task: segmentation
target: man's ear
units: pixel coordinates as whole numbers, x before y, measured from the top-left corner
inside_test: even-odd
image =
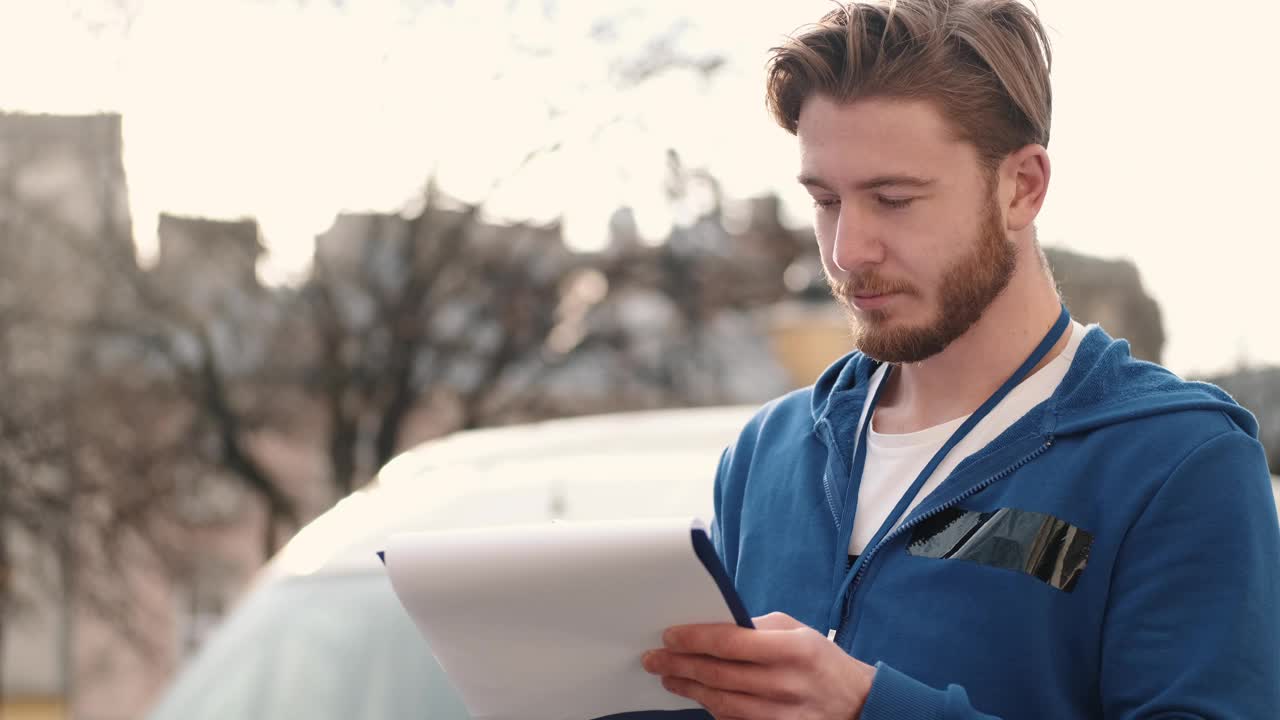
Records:
[[[1012,232],[1021,231],[1033,223],[1043,205],[1048,189],[1051,171],[1049,157],[1044,147],[1035,144],[1026,146],[1007,157],[1001,166],[1000,173],[1001,192],[1000,197],[1005,206],[1007,229]]]

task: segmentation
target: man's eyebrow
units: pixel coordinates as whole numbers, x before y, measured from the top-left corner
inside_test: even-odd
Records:
[[[934,185],[937,180],[908,175],[885,175],[875,177],[856,183],[853,187],[858,190],[864,191],[897,186],[924,188]],[[801,185],[817,187],[822,189],[831,190],[830,185],[815,176],[802,174],[796,178]]]

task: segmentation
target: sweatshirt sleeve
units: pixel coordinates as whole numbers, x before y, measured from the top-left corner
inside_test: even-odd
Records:
[[[730,516],[724,504],[725,485],[728,481],[727,475],[731,457],[731,448],[726,448],[721,455],[715,476],[713,494],[713,514],[710,537],[717,554],[731,580],[735,579],[736,536],[732,535],[726,536],[726,524],[730,525],[730,533],[736,526],[736,518]]]
[[[861,720],[885,720],[911,718],[938,720],[999,720],[993,716],[980,713],[971,706],[966,692],[961,686],[951,685],[944,690],[938,690],[922,683],[882,663],[878,663],[872,686],[860,716]]]
[[[1243,432],[1231,431],[1210,439],[1189,453],[1156,492],[1130,528],[1118,554],[1103,624],[1099,687],[1103,717],[1114,720],[1212,718],[1272,718],[1280,704],[1280,525],[1262,445]],[[891,718],[931,718],[941,720],[991,718],[972,708],[964,689],[954,684],[943,690],[927,686],[881,662],[861,716],[862,720],[887,720]]]
[[[1103,626],[1100,683],[1103,715],[1107,718],[1271,718],[1280,706],[1280,526],[1262,446],[1248,434],[1233,430],[1212,438],[1189,453],[1157,491],[1131,527],[1117,555]]]

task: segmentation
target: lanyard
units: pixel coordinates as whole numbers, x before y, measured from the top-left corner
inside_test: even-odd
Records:
[[[1061,338],[1069,326],[1070,318],[1067,308],[1063,305],[1058,319],[1037,347],[1008,380],[961,425],[935,454],[901,498],[853,566],[846,571],[848,546],[856,504],[855,489],[859,486],[866,462],[868,433],[875,408],[888,381],[893,366],[887,368],[866,412],[858,438],[837,537],[833,578],[842,578],[830,613],[828,627],[833,630],[838,629],[842,621],[843,597],[873,550],[891,530],[925,484],[952,449],[1012,391],[1049,352]]]

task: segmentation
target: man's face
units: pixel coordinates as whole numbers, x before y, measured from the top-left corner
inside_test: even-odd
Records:
[[[975,147],[955,139],[932,103],[871,97],[843,105],[817,94],[803,104],[797,130],[801,152],[800,180],[815,200],[815,229],[827,278],[835,296],[850,315],[857,347],[870,357],[890,363],[918,362],[939,353],[971,327],[1008,284],[1015,268],[1016,248],[1008,238],[989,174],[980,165]]]

